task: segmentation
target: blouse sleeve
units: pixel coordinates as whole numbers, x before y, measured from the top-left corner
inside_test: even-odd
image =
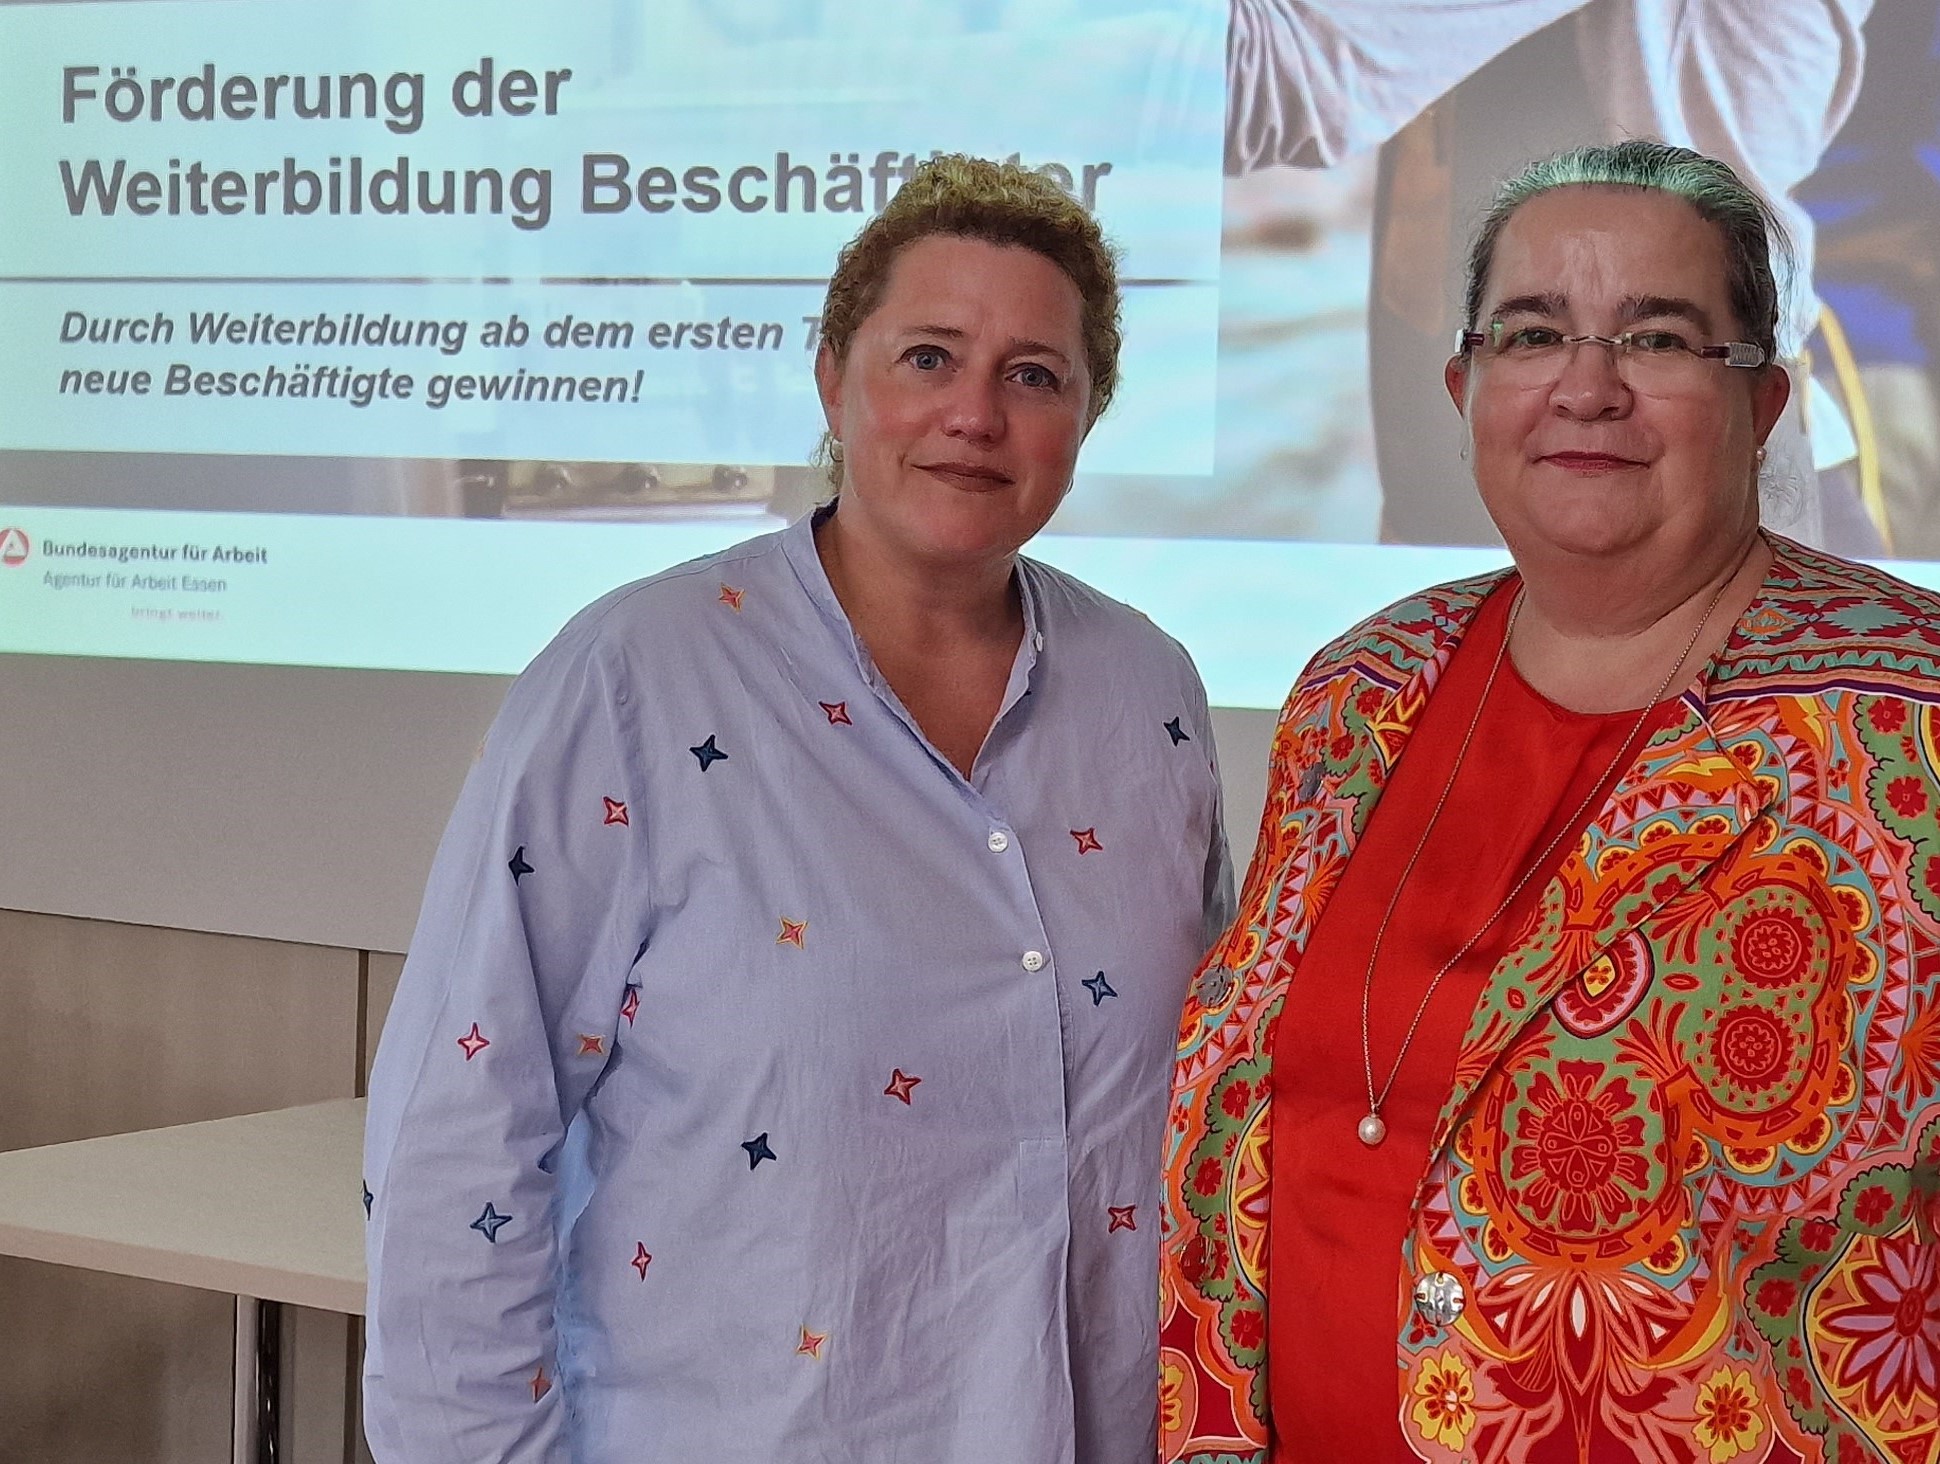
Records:
[[[566,1464],[559,1393],[554,1387],[555,1163],[568,1128],[609,1058],[645,924],[642,797],[635,766],[634,705],[620,654],[598,641],[596,624],[570,626],[515,684],[466,783],[437,853],[420,917],[372,1072],[365,1151],[368,1270],[365,1424],[375,1459],[403,1464]]]

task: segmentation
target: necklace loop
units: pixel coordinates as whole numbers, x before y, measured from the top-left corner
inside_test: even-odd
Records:
[[[1525,590],[1520,585],[1487,678],[1456,755],[1453,770],[1394,889],[1376,931],[1364,980],[1361,1007],[1361,1041],[1368,1110],[1357,1126],[1357,1137],[1369,1148],[1379,1147],[1388,1132],[1382,1112],[1433,996],[1444,978],[1462,961],[1513,904],[1538,870],[1544,868],[1561,841],[1577,826],[1600,791],[1633,752],[1633,745],[1689,658],[1743,562],[1738,566],[1721,582],[1680,653],[1627,732],[1615,758],[1488,917],[1432,977],[1417,1006],[1386,1079],[1376,1090],[1371,1044],[1371,1001],[1375,972],[1388,927],[1415,868],[1446,805],[1456,777],[1466,757],[1507,652],[1524,600]]]

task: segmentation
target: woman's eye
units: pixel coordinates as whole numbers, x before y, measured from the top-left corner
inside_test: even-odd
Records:
[[[1649,354],[1667,354],[1689,350],[1690,346],[1683,336],[1671,330],[1648,330],[1631,333],[1630,340],[1633,349]]]
[[[939,369],[946,363],[944,353],[935,347],[919,346],[908,352],[906,358],[911,365],[922,371],[930,371]]]
[[[1525,326],[1503,331],[1501,335],[1501,349],[1507,351],[1537,351],[1552,348],[1562,341],[1561,333],[1554,328],[1541,326]]]
[[[1047,368],[1041,365],[1028,363],[1019,367],[1016,376],[1021,383],[1032,388],[1055,390],[1059,385],[1057,377]]]

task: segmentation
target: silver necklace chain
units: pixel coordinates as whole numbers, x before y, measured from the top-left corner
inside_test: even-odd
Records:
[[[1735,580],[1742,561],[1717,589],[1683,649],[1624,737],[1615,759],[1483,923],[1435,973],[1418,1004],[1387,1078],[1376,1092],[1371,1045],[1371,1000],[1376,966],[1391,918],[1449,797],[1506,656],[1525,594],[1520,586],[1481,695],[1458,750],[1450,777],[1445,783],[1422,834],[1394,889],[1376,932],[1364,982],[1361,1006],[1361,1040],[1364,1072],[1369,1108],[1357,1131],[1368,1147],[1378,1147],[1387,1132],[1381,1113],[1436,990],[1444,979],[1509,909],[1539,869],[1544,868],[1559,844],[1577,825],[1603,787],[1631,753],[1633,743],[1691,655],[1729,585]]]

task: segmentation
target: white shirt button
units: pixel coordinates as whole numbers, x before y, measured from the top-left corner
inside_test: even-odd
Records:
[[[992,830],[988,837],[987,843],[990,850],[995,853],[1001,853],[1006,852],[1010,844],[1009,836],[1003,830]]]
[[[1029,950],[1023,954],[1021,961],[1022,967],[1028,972],[1036,972],[1042,969],[1046,963],[1046,958],[1042,952],[1035,950]]]

